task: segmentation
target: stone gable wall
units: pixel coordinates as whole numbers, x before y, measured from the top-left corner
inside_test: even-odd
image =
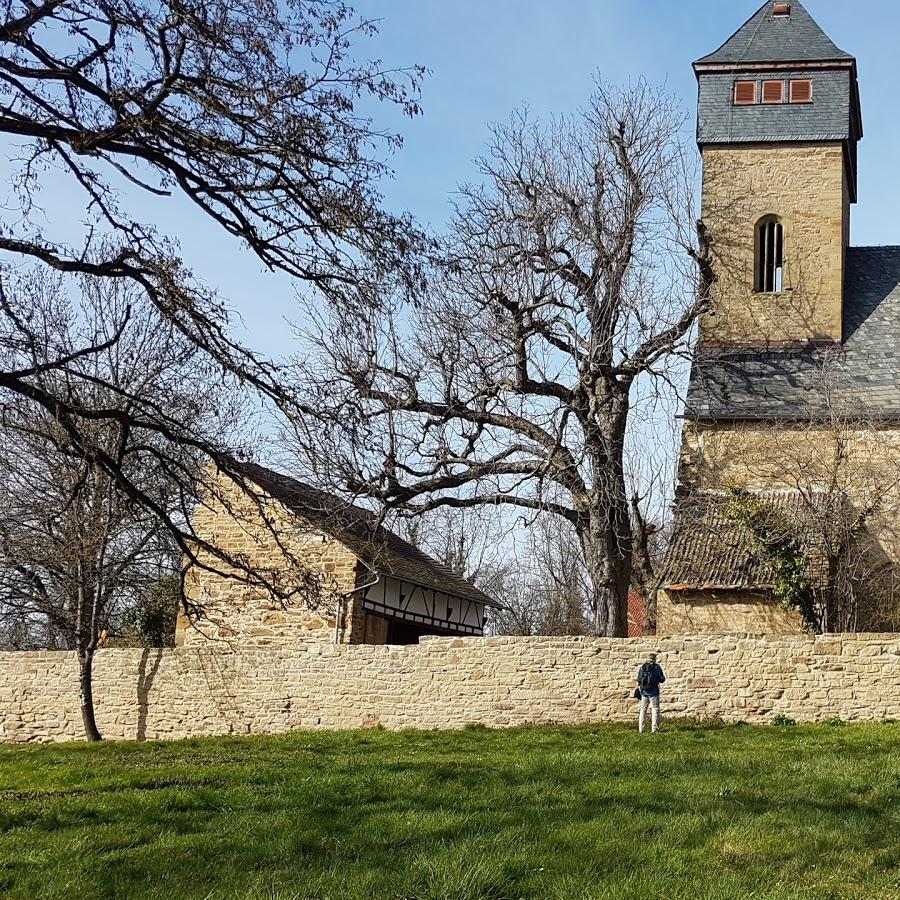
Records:
[[[632,694],[637,667],[650,649],[658,650],[668,678],[663,695],[664,715],[720,718],[730,721],[766,722],[778,712],[805,722],[838,717],[849,720],[900,719],[900,638],[881,635],[752,637],[734,636],[619,640],[583,638],[441,638],[410,647],[285,645],[245,648],[232,652],[222,647],[187,647],[163,650],[103,650],[94,663],[98,727],[107,738],[173,739],[204,735],[284,732],[295,729],[342,729],[381,725],[387,728],[459,728],[471,723],[500,727],[532,723],[576,724],[631,720],[637,713]],[[0,653],[0,742],[70,741],[81,737],[76,656],[65,652]]]
[[[229,569],[221,560],[199,553],[206,567],[192,566],[186,574],[185,589],[188,600],[203,609],[203,619],[193,624],[180,612],[176,629],[177,646],[200,646],[218,642],[260,645],[306,641],[331,644],[334,636],[339,596],[357,587],[358,563],[356,556],[340,542],[314,529],[304,519],[262,493],[252,497],[227,477],[219,477],[204,504],[196,509],[193,522],[197,534],[235,559],[240,558],[256,571],[266,573],[285,590],[304,583],[304,577],[311,573],[320,580],[310,609],[309,592],[301,589],[294,600],[282,604],[260,585],[249,584],[237,569]],[[341,642],[361,641],[365,615],[354,597],[342,606]]]

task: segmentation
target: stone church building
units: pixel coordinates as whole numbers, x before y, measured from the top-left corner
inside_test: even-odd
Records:
[[[227,555],[226,560],[201,550],[185,574],[185,597],[202,614],[189,618],[180,611],[176,628],[176,645],[233,644],[238,646],[285,644],[413,644],[425,635],[482,636],[489,610],[500,605],[474,585],[383,526],[372,512],[265,467],[229,460],[229,476],[214,470],[193,519],[195,534]]]
[[[815,599],[815,625],[819,630],[896,629],[900,502],[900,248],[851,246],[851,207],[857,202],[858,146],[863,129],[856,59],[831,41],[800,2],[768,2],[717,50],[693,64],[700,87],[697,136],[703,163],[702,216],[711,238],[717,278],[712,311],[703,319],[687,397],[675,524],[656,615],[659,634],[718,632],[791,632],[811,627],[809,617],[783,603],[786,568],[800,560],[807,569],[790,577]]]

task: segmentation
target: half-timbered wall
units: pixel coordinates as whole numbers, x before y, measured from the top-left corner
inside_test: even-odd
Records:
[[[432,590],[393,578],[381,578],[363,593],[363,608],[368,612],[378,616],[386,616],[437,630],[476,635],[482,634],[484,622],[484,608],[481,604],[445,593]]]

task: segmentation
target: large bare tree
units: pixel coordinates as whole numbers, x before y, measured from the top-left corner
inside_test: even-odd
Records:
[[[167,523],[181,552],[191,555],[194,544],[153,495],[148,493],[97,435],[125,424],[157,435],[176,460],[186,448],[201,449],[228,467],[222,446],[211,446],[172,412],[133,395],[126,411],[83,390],[76,395],[56,389],[78,377],[70,363],[102,353],[113,335],[60,350],[45,343],[43,324],[10,271],[26,261],[73,277],[86,275],[132,286],[131,303],[164,327],[172,325],[213,364],[278,405],[291,406],[276,367],[233,338],[225,301],[196,280],[180,255],[177,235],[160,234],[148,211],[152,204],[186,204],[222,234],[253,253],[265,267],[287,274],[306,292],[347,303],[365,303],[372,286],[390,278],[409,285],[415,282],[415,232],[408,219],[384,213],[376,185],[399,138],[376,127],[366,113],[382,102],[416,115],[419,69],[394,72],[377,61],[356,61],[354,43],[374,30],[341,0],[213,0],[201,4],[171,0],[8,0],[0,14],[0,130],[13,179],[0,236],[0,391],[4,404],[23,400],[54,419],[69,452],[116,481],[121,491]],[[76,198],[66,217],[68,235],[43,217],[42,193],[52,174],[51,189],[67,178]]]
[[[481,161],[481,182],[462,188],[443,265],[413,305],[393,296],[377,312],[346,306],[309,331],[320,352],[298,364],[305,387],[307,416],[297,422],[293,438],[321,473],[347,489],[414,512],[489,504],[513,507],[527,515],[556,514],[575,530],[590,578],[595,632],[604,635],[625,636],[634,547],[625,454],[626,436],[642,408],[672,376],[672,359],[687,354],[695,321],[709,307],[712,276],[705,232],[692,215],[693,155],[682,141],[684,118],[665,93],[642,83],[622,91],[598,87],[586,108],[571,118],[533,124],[524,113],[496,130],[489,154]]]

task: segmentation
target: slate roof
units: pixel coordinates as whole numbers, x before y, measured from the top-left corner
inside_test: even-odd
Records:
[[[472,584],[378,523],[377,517],[370,511],[351,504],[342,498],[256,464],[229,460],[227,468],[248,479],[270,496],[346,547],[368,566],[382,574],[491,607],[503,607]]]
[[[802,62],[816,61],[853,60],[852,56],[838,48],[824,32],[798,0],[790,0],[791,15],[776,17],[773,13],[775,2],[768,1],[717,50],[697,61],[694,65],[724,64]]]
[[[690,419],[714,420],[814,419],[835,408],[848,415],[900,422],[900,247],[849,247],[846,263],[843,346],[834,349],[762,350],[698,350],[692,370],[685,415]]]
[[[728,494],[717,492],[697,492],[680,501],[675,510],[675,526],[667,553],[662,582],[668,590],[765,590],[773,587],[774,580],[772,569],[764,554],[754,552],[754,540],[750,529],[727,515]],[[809,554],[812,582],[820,587],[827,584],[827,568],[822,547],[829,524],[839,519],[849,507],[843,495],[784,490],[780,491],[748,492],[774,507],[777,516],[789,527],[795,527],[805,552]]]

